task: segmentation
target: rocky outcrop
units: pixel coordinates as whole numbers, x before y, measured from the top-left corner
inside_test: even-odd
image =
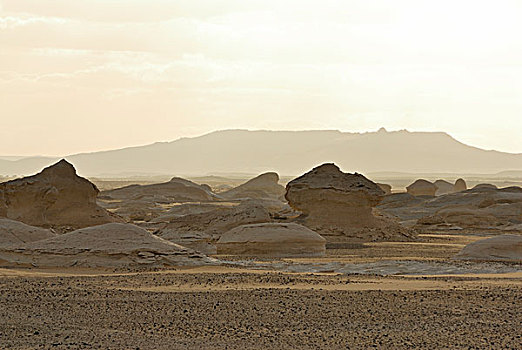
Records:
[[[145,201],[159,203],[186,202],[203,202],[216,200],[217,196],[211,191],[207,185],[200,185],[185,179],[174,177],[169,182],[146,185],[132,185],[101,192],[100,197],[104,199],[113,199],[127,201]]]
[[[297,221],[326,237],[329,241],[333,240],[330,236],[341,236],[345,239],[363,240],[411,239],[411,235],[400,229],[398,224],[387,218],[374,216],[373,208],[380,202],[384,195],[384,191],[376,184],[360,174],[343,173],[335,164],[324,164],[299,177],[288,183],[286,197],[290,206],[303,213]],[[360,233],[369,229],[374,229],[372,235],[367,236]],[[397,230],[391,229],[396,226]]]
[[[262,224],[243,225],[235,228],[223,234],[217,242],[217,254],[223,254],[238,255],[288,257],[323,256],[325,253],[325,248],[326,240],[315,232],[301,225],[293,223],[260,223]]]
[[[436,185],[426,180],[422,179],[418,179],[413,183],[406,187],[407,193],[408,193],[414,196],[435,196],[437,190],[437,186]]]
[[[285,188],[279,184],[279,175],[273,172],[269,172],[260,175],[228,191],[220,193],[221,196],[227,199],[243,199],[247,198],[256,199],[280,199],[285,193]]]
[[[444,180],[440,179],[438,180],[437,180],[433,183],[437,188],[435,195],[438,196],[451,193],[454,193],[455,191],[454,185]]]
[[[376,184],[384,191],[385,195],[388,195],[392,193],[392,186],[388,184],[378,183]]]
[[[432,225],[453,226],[461,228],[487,228],[500,229],[522,223],[522,189],[518,187],[511,187],[500,189],[485,187],[480,187],[435,197],[416,197],[405,193],[388,196],[381,202],[377,209],[383,212],[398,217],[402,221],[415,220],[417,224],[423,227]]]
[[[467,190],[467,185],[464,179],[460,178],[458,179],[457,179],[454,185],[454,192],[461,192]]]
[[[310,226],[334,225],[341,227],[361,227],[376,226],[376,219],[372,213],[372,208],[378,204],[384,195],[380,187],[360,174],[343,173],[335,164],[324,164],[297,178],[288,183],[285,197],[291,207],[302,212],[304,221]]]
[[[95,185],[86,179],[78,176],[73,166],[65,160],[61,161],[45,169],[36,175],[6,182],[0,184],[0,215],[35,226],[74,229],[117,221],[117,219],[113,217],[105,210],[97,205],[96,198],[99,192]]]
[[[27,243],[51,238],[56,236],[56,234],[47,229],[32,226],[24,224],[24,223],[8,219],[0,218],[0,247],[20,247]]]
[[[39,267],[69,267],[73,266],[94,267],[109,267],[113,268],[132,267],[194,266],[209,264],[218,264],[217,260],[209,258],[192,250],[167,241],[153,235],[145,230],[130,224],[113,223],[76,230],[72,232],[48,239],[27,244],[17,249],[0,249],[0,260],[9,265],[29,265]]]
[[[487,183],[480,183],[482,184],[478,184],[473,187],[474,190],[481,190],[479,189],[488,190],[494,190],[498,189],[496,185]]]
[[[212,254],[216,253],[215,242],[226,232],[236,227],[247,224],[268,222],[271,220],[270,215],[267,209],[260,205],[248,202],[245,202],[237,206],[230,207],[221,207],[211,211],[194,214],[189,214],[172,220],[157,231],[158,236],[168,240],[197,250],[208,254]]]
[[[465,260],[492,261],[499,261],[522,262],[522,235],[501,235],[494,237],[481,240],[471,243],[464,247],[455,257],[456,259]]]

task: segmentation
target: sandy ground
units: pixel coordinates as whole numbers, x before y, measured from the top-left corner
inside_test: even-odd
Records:
[[[94,269],[0,269],[0,349],[267,349],[364,349],[369,348],[392,349],[408,348],[447,349],[522,348],[522,273],[406,276],[351,275],[331,273],[295,273],[220,266],[143,272]],[[361,248],[329,250],[328,256],[320,259],[289,259],[290,263],[336,261],[352,263],[382,261],[441,261],[445,263],[465,244],[482,237],[475,235],[424,235],[419,243],[371,243]]]
[[[518,348],[522,347],[520,301],[522,297],[522,273],[496,276],[406,277],[350,276],[324,274],[296,274],[226,268],[201,268],[203,269],[120,274],[103,271],[75,271],[9,270],[0,276],[0,341],[3,348],[27,349],[31,348],[172,349],[187,349],[326,348],[330,349],[343,348]]]

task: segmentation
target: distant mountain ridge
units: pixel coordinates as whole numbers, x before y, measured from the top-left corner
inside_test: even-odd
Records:
[[[283,175],[299,175],[315,166],[327,162],[336,162],[344,171],[375,172],[442,173],[495,173],[503,171],[518,172],[522,170],[522,155],[481,149],[463,144],[444,132],[409,132],[405,130],[389,132],[383,129],[376,132],[350,133],[333,130],[289,131],[267,131],[227,130],[213,132],[202,136],[114,150],[71,155],[65,157],[83,176],[167,175],[202,175],[224,173],[260,173],[268,171],[275,171]],[[32,157],[16,160],[0,159],[0,175],[25,175],[35,173],[59,159],[46,157]]]

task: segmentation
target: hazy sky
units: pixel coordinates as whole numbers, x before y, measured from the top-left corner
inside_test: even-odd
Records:
[[[35,154],[58,155],[143,144],[202,134],[217,129],[239,128],[258,129],[338,129],[348,131],[375,130],[382,126],[391,129],[446,131],[463,142],[485,148],[522,153],[522,0],[403,0],[317,1],[295,0],[226,0],[216,1],[177,0],[0,0],[0,154],[24,155]]]

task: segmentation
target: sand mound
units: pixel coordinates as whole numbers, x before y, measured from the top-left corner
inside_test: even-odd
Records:
[[[372,210],[384,196],[384,192],[380,189],[378,185],[359,174],[342,173],[335,164],[324,164],[288,183],[286,197],[291,207],[303,213],[296,221],[301,223],[324,236],[331,242],[330,236],[341,236],[352,239],[364,241],[386,239],[400,239],[411,238],[409,234],[404,235],[404,231],[400,229],[398,224],[386,218],[379,218],[374,215]],[[382,233],[380,239],[374,235],[370,238],[359,234],[369,228],[373,228]],[[397,230],[392,229],[395,224]]]
[[[251,202],[245,202],[237,206],[231,207],[223,207],[207,212],[186,215],[172,220],[156,233],[164,239],[210,254],[217,252],[214,244],[223,234],[233,228],[247,224],[267,222],[271,220],[268,210],[262,206]]]
[[[503,235],[477,241],[467,245],[455,257],[456,259],[469,260],[500,261],[507,261],[522,262],[522,236],[518,235]]]
[[[263,199],[267,198],[272,199],[279,199],[285,194],[285,188],[279,184],[279,175],[273,172],[269,172],[260,175],[228,191],[220,193],[221,196],[228,199],[241,199],[246,198],[259,199]]]
[[[24,224],[20,222],[8,219],[0,219],[0,247],[19,247],[27,243],[51,238],[57,235],[49,230]]]
[[[437,186],[434,184],[426,180],[422,179],[418,179],[413,183],[406,187],[408,193],[415,196],[435,196],[437,190]]]
[[[145,230],[130,224],[113,223],[76,230],[72,232],[48,239],[27,244],[21,248],[13,250],[0,249],[0,259],[13,264],[28,264],[40,267],[67,267],[74,266],[97,267],[129,267],[148,266],[152,267],[171,266],[199,265],[215,263],[216,261],[189,249],[164,240],[151,234]]]
[[[63,227],[78,228],[118,221],[105,210],[96,204],[96,198],[99,192],[95,185],[84,178],[78,176],[73,166],[65,160],[61,161],[45,169],[36,175],[6,182],[0,184],[0,214],[10,219],[20,221],[30,225],[45,227]]]
[[[200,185],[185,179],[174,177],[169,182],[147,185],[132,185],[102,192],[100,197],[104,199],[114,199],[127,201],[132,200],[137,200],[154,202],[159,203],[186,202],[214,201],[217,197],[206,185]]]
[[[260,223],[262,224],[244,225],[235,228],[223,234],[217,242],[217,254],[247,255],[265,255],[283,257],[306,256],[321,256],[325,254],[325,246],[326,240],[318,234],[303,226],[293,223],[286,224],[274,223]]]

